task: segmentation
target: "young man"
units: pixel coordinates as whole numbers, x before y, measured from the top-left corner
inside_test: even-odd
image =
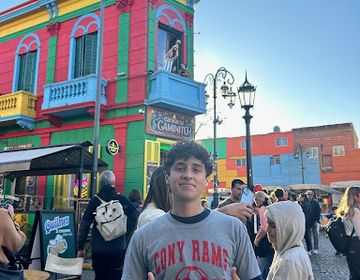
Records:
[[[219,208],[223,207],[223,206],[239,202],[241,196],[242,188],[243,188],[245,184],[243,180],[239,179],[234,179],[231,184],[231,193],[230,197],[229,197],[221,203],[220,202]]]
[[[245,226],[237,219],[218,212],[203,208],[201,204],[201,195],[208,182],[208,176],[213,172],[209,154],[204,147],[193,141],[191,142],[178,142],[168,153],[165,164],[166,172],[166,181],[169,185],[172,196],[172,210],[159,218],[137,230],[130,242],[125,259],[123,280],[147,279],[149,272],[149,279],[166,279],[170,280],[191,279],[239,279],[261,279],[260,272]]]

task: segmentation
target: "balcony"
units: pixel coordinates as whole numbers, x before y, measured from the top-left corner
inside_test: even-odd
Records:
[[[161,70],[150,76],[151,89],[146,104],[156,107],[175,111],[193,116],[205,113],[206,109],[204,91],[205,85],[201,83],[196,82],[191,79],[165,71]]]
[[[37,97],[33,93],[22,91],[16,91],[18,92],[1,95],[0,98],[0,126],[7,126],[11,125],[16,124],[23,128],[31,130],[35,127],[35,117],[36,113],[35,108],[35,104]]]
[[[42,114],[50,116],[60,118],[72,117],[82,115],[88,113],[92,115],[95,109],[96,93],[96,82],[97,78],[96,75],[89,75],[87,76],[61,82],[49,84],[44,87],[44,97],[42,105]],[[106,106],[107,102],[105,94],[105,89],[107,85],[107,80],[102,80],[101,100],[100,104]]]

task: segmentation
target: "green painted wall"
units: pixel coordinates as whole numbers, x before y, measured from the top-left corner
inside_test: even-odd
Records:
[[[118,42],[118,73],[123,73],[128,74],[129,52],[129,40],[130,34],[129,36],[130,26],[130,13],[125,13],[120,16],[119,20],[119,24],[118,31],[119,29]],[[127,76],[117,78],[117,93],[115,99],[116,103],[128,101],[128,81]]]
[[[87,128],[56,132],[51,134],[51,145],[80,142],[87,141],[93,142],[93,127]],[[114,138],[114,130],[113,126],[110,125],[106,126],[100,126],[100,133],[99,144],[101,145],[100,156],[101,154],[101,159],[107,163],[109,167],[109,169],[113,169],[113,157],[105,151],[105,147],[106,143],[109,139]],[[49,209],[52,207],[52,199],[54,187],[54,176],[47,176],[47,188],[45,200],[45,207]]]
[[[217,158],[220,159],[226,159],[226,138],[218,138],[217,141]],[[212,153],[213,151],[213,139],[202,139],[204,140],[200,140],[200,141],[208,151]]]
[[[190,28],[188,25],[187,47],[187,60],[188,68],[190,72],[192,77],[194,77],[194,36],[193,28]]]
[[[126,155],[125,185],[125,193],[129,193],[130,189],[137,188],[142,191],[143,186],[144,174],[144,143],[145,137],[144,133],[145,129],[145,121],[141,121],[139,122],[133,122],[129,124],[127,132]]]
[[[47,63],[46,80],[46,84],[49,84],[54,82],[55,78],[55,64],[56,60],[57,40],[57,36],[54,36],[50,37],[48,45],[48,56]]]

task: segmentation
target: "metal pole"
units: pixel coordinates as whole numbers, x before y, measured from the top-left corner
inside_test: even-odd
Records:
[[[250,121],[252,117],[249,111],[252,106],[243,106],[246,112],[244,116],[242,117],[245,119],[246,127],[246,154],[247,174],[247,184],[249,188],[253,191],[253,180],[252,167],[251,148],[250,129]]]
[[[219,203],[218,182],[218,177],[217,156],[217,124],[218,120],[216,108],[216,97],[217,99],[216,91],[217,87],[216,82],[217,78],[217,74],[216,74],[214,79],[213,86],[213,90],[214,110],[213,131],[213,174],[214,172],[213,181],[213,191],[214,189],[213,200],[214,200],[213,205],[214,208],[218,207]]]
[[[93,160],[92,173],[91,188],[90,197],[94,196],[96,189],[97,174],[98,162],[98,149],[99,141],[100,119],[100,108],[102,85],[102,75],[103,53],[103,42],[104,18],[105,0],[100,0],[100,25],[98,29],[99,35],[98,39],[97,58],[97,72],[96,93],[95,112],[94,116],[93,147]]]

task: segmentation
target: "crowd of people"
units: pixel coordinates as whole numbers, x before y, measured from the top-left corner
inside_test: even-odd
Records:
[[[318,228],[320,220],[320,207],[311,189],[297,196],[289,194],[283,188],[278,188],[269,194],[260,187],[256,187],[252,205],[239,202],[245,183],[242,179],[234,179],[231,185],[231,195],[214,210],[208,209],[206,201],[202,197],[212,171],[212,164],[208,151],[201,145],[194,141],[177,143],[168,153],[164,164],[153,172],[144,202],[141,192],[133,189],[127,197],[115,191],[115,175],[109,170],[102,172],[99,178],[100,191],[90,201],[81,221],[78,239],[78,257],[84,257],[84,246],[90,229],[92,230],[91,239],[92,263],[96,279],[122,279],[126,280],[143,279],[244,279],[261,280],[314,279],[309,255],[319,254]],[[343,218],[347,234],[351,241],[350,249],[346,256],[350,273],[350,280],[360,279],[360,187],[348,187],[336,211],[330,218],[336,215]],[[127,234],[106,242],[95,225],[95,211],[102,201],[116,200],[120,202],[127,217]],[[11,207],[0,208],[0,245],[0,279],[5,268],[9,270],[10,256],[21,249],[25,239],[17,224],[12,221],[13,212]]]

